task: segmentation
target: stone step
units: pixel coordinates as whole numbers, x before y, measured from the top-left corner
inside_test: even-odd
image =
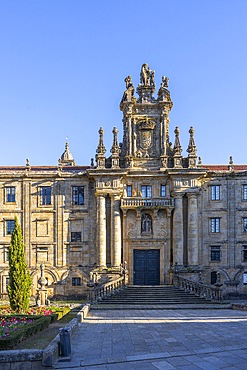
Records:
[[[148,305],[140,304],[142,305],[136,304],[103,304],[105,303],[91,305],[90,309],[93,310],[138,310],[142,309],[149,310],[165,310],[188,309],[231,309],[232,307],[231,303],[225,302],[227,303],[219,303],[187,304],[152,304]]]
[[[111,296],[103,298],[101,302],[97,303],[100,305],[122,305],[120,306],[129,305],[140,305],[144,306],[161,305],[182,305],[195,304],[205,305],[211,302],[201,297],[198,297],[192,294],[178,289],[171,286],[130,286],[126,288],[117,292]]]

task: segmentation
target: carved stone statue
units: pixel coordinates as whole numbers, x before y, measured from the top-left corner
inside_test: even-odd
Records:
[[[134,87],[132,82],[132,78],[131,76],[127,76],[124,81],[125,81],[126,85],[126,89],[123,95],[121,102],[128,101],[126,102],[130,102],[131,101],[134,94]]]
[[[154,78],[155,72],[149,68],[148,63],[147,65],[146,63],[142,65],[140,75],[140,85],[145,86],[155,86]]]
[[[162,76],[162,80],[161,87],[164,88],[168,88],[168,86],[169,78],[164,76]]]
[[[130,89],[128,88],[133,87],[132,78],[131,76],[127,76],[124,81],[125,81],[126,85],[126,89]]]
[[[154,78],[155,73],[153,69],[150,74],[150,86],[154,86],[155,85]]]
[[[141,231],[144,232],[150,233],[152,230],[152,220],[150,215],[146,214],[145,213],[142,217],[141,227]]]
[[[148,77],[148,72],[147,68],[148,66],[147,64],[143,64],[141,68],[140,77],[140,83],[145,86],[147,85]]]

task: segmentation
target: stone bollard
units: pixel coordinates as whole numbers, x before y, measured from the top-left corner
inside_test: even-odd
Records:
[[[69,357],[71,354],[71,346],[70,335],[70,331],[65,327],[60,329],[59,328],[60,342],[60,347],[61,353],[59,354],[63,357]]]

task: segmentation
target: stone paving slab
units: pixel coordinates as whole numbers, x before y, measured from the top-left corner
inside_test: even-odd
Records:
[[[156,310],[113,310],[91,311],[86,319],[79,325],[77,330],[71,339],[72,349],[71,362],[58,362],[54,368],[61,369],[104,370],[115,370],[122,369],[126,370],[183,369],[204,369],[208,370],[221,369],[247,369],[247,342],[246,338],[247,328],[247,311],[213,309],[209,310]]]

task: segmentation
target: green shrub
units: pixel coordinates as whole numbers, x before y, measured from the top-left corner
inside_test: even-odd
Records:
[[[25,260],[25,254],[22,233],[21,228],[18,222],[17,217],[15,217],[15,226],[13,231],[11,235],[11,240],[9,248],[9,278],[8,293],[9,297],[10,305],[13,310],[17,312],[24,312],[28,310],[30,297],[30,291],[32,283],[32,279],[28,270],[26,261]]]

